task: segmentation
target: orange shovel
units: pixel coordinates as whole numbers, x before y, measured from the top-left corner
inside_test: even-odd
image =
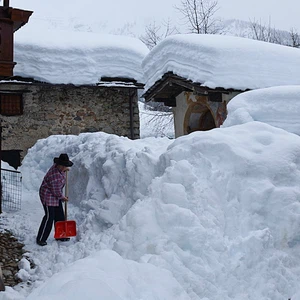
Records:
[[[67,202],[69,201],[65,201],[65,207],[64,211],[65,217],[65,221],[59,221],[55,223],[55,229],[54,238],[57,239],[67,238],[71,237],[76,236],[76,222],[73,220],[67,220]],[[68,180],[67,176],[68,174],[66,171],[66,178],[65,195],[67,198],[68,194]]]

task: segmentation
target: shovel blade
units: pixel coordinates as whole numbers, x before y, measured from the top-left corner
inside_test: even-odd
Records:
[[[59,221],[55,223],[55,230],[54,237],[55,239],[66,238],[76,236],[76,222],[72,220],[68,220],[70,221]]]

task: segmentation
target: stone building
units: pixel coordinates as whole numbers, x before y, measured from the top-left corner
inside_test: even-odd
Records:
[[[139,40],[127,37],[77,32],[47,32],[40,30],[33,23],[28,23],[21,31],[15,34],[14,52],[16,64],[13,74],[2,74],[0,69],[0,98],[1,108],[0,113],[2,124],[2,152],[11,161],[16,153],[20,153],[20,159],[26,155],[28,149],[34,145],[38,139],[46,138],[51,135],[79,134],[83,132],[94,132],[99,131],[128,137],[132,139],[139,138],[138,90],[143,88],[141,62],[148,50]]]
[[[7,150],[14,152],[15,151],[22,150],[22,156],[26,154],[27,150],[35,144],[38,139],[46,138],[51,135],[64,134],[78,134],[82,132],[91,132],[102,131],[128,137],[134,139],[139,137],[139,118],[137,102],[137,90],[138,86],[133,85],[127,86],[118,86],[114,87],[85,85],[78,86],[72,85],[50,84],[35,82],[26,83],[22,82],[8,82],[2,81],[0,84],[2,131],[2,149],[7,152]]]

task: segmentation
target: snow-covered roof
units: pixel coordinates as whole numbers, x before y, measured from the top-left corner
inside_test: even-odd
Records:
[[[220,35],[181,34],[168,37],[150,51],[143,61],[142,66],[144,71],[145,91],[147,91],[156,81],[160,80],[165,73],[170,72],[209,88],[214,88],[219,87],[227,89],[245,90],[262,88],[279,85],[289,85],[300,84],[300,50],[295,48],[259,41],[244,38]]]
[[[280,86],[254,90],[243,93],[238,95],[231,100],[228,105],[228,115],[222,127],[229,127],[235,125],[256,121],[263,122],[273,126],[278,127],[290,132],[300,135],[300,121],[299,117],[300,113],[300,85],[296,86]]]
[[[14,69],[14,76],[30,77],[34,79],[51,83],[74,84],[95,84],[103,77],[128,78],[133,79],[141,83],[143,79],[141,63],[148,51],[147,47],[138,39],[129,37],[105,34],[98,34],[87,32],[58,31],[60,30],[52,31],[33,27],[28,24],[21,30],[15,33],[15,55],[14,60],[17,64]]]

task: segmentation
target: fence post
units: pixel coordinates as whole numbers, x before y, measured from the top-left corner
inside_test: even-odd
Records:
[[[0,214],[2,214],[2,178],[1,174],[2,160],[2,120],[0,120]]]

